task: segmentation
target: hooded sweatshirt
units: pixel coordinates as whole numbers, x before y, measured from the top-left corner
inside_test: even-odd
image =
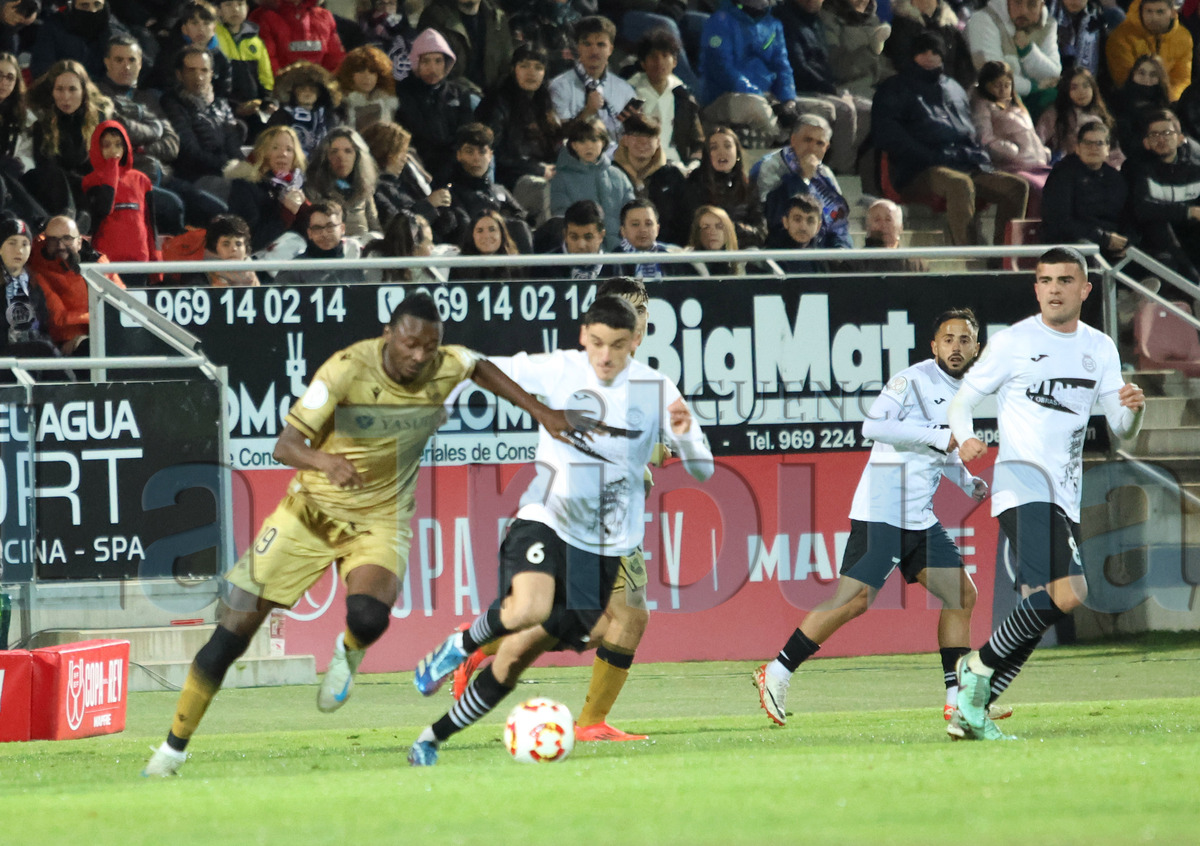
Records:
[[[150,261],[157,259],[156,239],[152,217],[147,202],[147,196],[152,187],[149,177],[134,169],[129,138],[123,126],[117,121],[109,120],[101,123],[92,134],[89,153],[93,171],[83,179],[83,187],[88,199],[93,220],[92,245],[112,261]],[[105,159],[101,152],[101,138],[108,129],[118,131],[124,144],[124,151],[120,159]]]
[[[409,54],[414,71],[396,86],[399,105],[395,120],[412,133],[411,145],[417,152],[425,166],[438,182],[444,181],[454,165],[454,142],[459,127],[473,120],[473,112],[468,91],[457,82],[448,78],[457,58],[444,38],[436,30],[427,29],[415,38]],[[432,85],[425,83],[417,74],[420,57],[428,53],[442,53],[445,57],[445,70],[447,77]]]

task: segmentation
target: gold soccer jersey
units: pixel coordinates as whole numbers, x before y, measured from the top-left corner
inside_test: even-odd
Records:
[[[299,470],[289,489],[332,517],[347,520],[409,519],[415,508],[414,491],[421,458],[428,439],[445,420],[444,402],[455,386],[471,376],[479,355],[460,345],[442,345],[417,380],[405,386],[392,380],[383,369],[384,338],[376,338],[354,344],[331,357],[318,370],[304,395],[293,406],[285,419],[308,439],[313,448],[347,457],[365,481],[362,488],[350,490],[335,487],[320,470]]]

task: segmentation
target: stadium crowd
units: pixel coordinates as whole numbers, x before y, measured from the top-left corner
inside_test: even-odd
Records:
[[[781,248],[851,248],[850,208],[837,177],[860,176],[865,194],[946,208],[949,244],[984,244],[979,210],[995,207],[995,244],[1011,219],[1040,218],[1043,243],[1094,241],[1113,259],[1135,244],[1191,278],[1200,278],[1200,97],[1193,82],[1193,34],[1200,26],[1200,3],[1143,0],[986,0],[595,0],[263,0],[254,8],[245,0],[70,0],[59,7],[37,0],[0,2],[0,206],[10,238],[29,241],[35,261],[5,264],[5,306],[38,290],[25,333],[71,349],[79,324],[44,269],[52,227],[81,233],[71,255],[111,260],[465,255]],[[332,270],[272,276],[248,270],[171,279],[126,277],[125,283],[243,285],[366,278]],[[903,223],[900,204],[884,200],[867,211],[866,246],[899,246]],[[648,257],[636,273],[648,281],[676,271],[736,275],[755,263],[659,263]],[[831,263],[795,257],[785,271],[825,272]],[[503,279],[527,269],[473,269]],[[566,269],[595,279],[603,267]]]

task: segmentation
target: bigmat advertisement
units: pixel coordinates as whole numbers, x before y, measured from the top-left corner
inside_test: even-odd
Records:
[[[933,320],[948,307],[972,306],[981,319],[984,337],[1034,312],[1031,274],[979,277],[839,277],[747,283],[733,279],[656,283],[651,288],[650,327],[637,356],[677,382],[707,432],[719,465],[713,478],[701,486],[672,461],[656,471],[645,514],[651,624],[638,654],[639,661],[761,658],[774,653],[805,611],[831,595],[849,530],[848,509],[871,444],[861,437],[861,423],[882,386],[897,372],[929,356]],[[230,288],[139,291],[150,305],[202,339],[204,352],[231,369],[228,395],[237,548],[243,550],[280,498],[291,475],[270,457],[284,415],[324,360],[350,343],[379,333],[392,309],[414,285]],[[424,454],[411,554],[391,628],[363,664],[368,671],[409,670],[430,645],[483,610],[496,597],[496,553],[505,524],[530,478],[536,432],[528,416],[472,387],[461,394]],[[494,355],[577,347],[580,315],[595,297],[592,283],[494,283],[444,285],[431,290],[445,321],[445,339]],[[822,651],[829,655],[936,650],[937,603],[895,577],[878,597],[872,613],[838,633]],[[990,629],[997,530],[989,511],[946,482],[935,498],[937,512],[958,544],[980,591],[973,641]],[[322,667],[344,622],[344,589],[329,571],[290,612],[285,633],[287,653],[315,654]],[[144,333],[113,319],[109,350],[117,354],[149,351]],[[991,405],[980,408],[980,434],[992,444],[995,439]],[[1088,431],[1091,449],[1103,445],[1103,420],[1096,417]],[[974,472],[989,479],[992,453]],[[563,662],[590,661],[590,657],[558,656]],[[1097,324],[1095,307],[1084,317]]]

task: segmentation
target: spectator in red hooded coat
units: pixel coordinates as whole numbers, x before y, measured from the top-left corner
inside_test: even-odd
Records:
[[[89,155],[93,171],[82,179],[92,218],[92,244],[113,261],[154,261],[158,256],[153,216],[149,198],[152,185],[148,177],[134,168],[130,142],[124,127],[118,121],[108,120],[98,125],[92,134]]]

